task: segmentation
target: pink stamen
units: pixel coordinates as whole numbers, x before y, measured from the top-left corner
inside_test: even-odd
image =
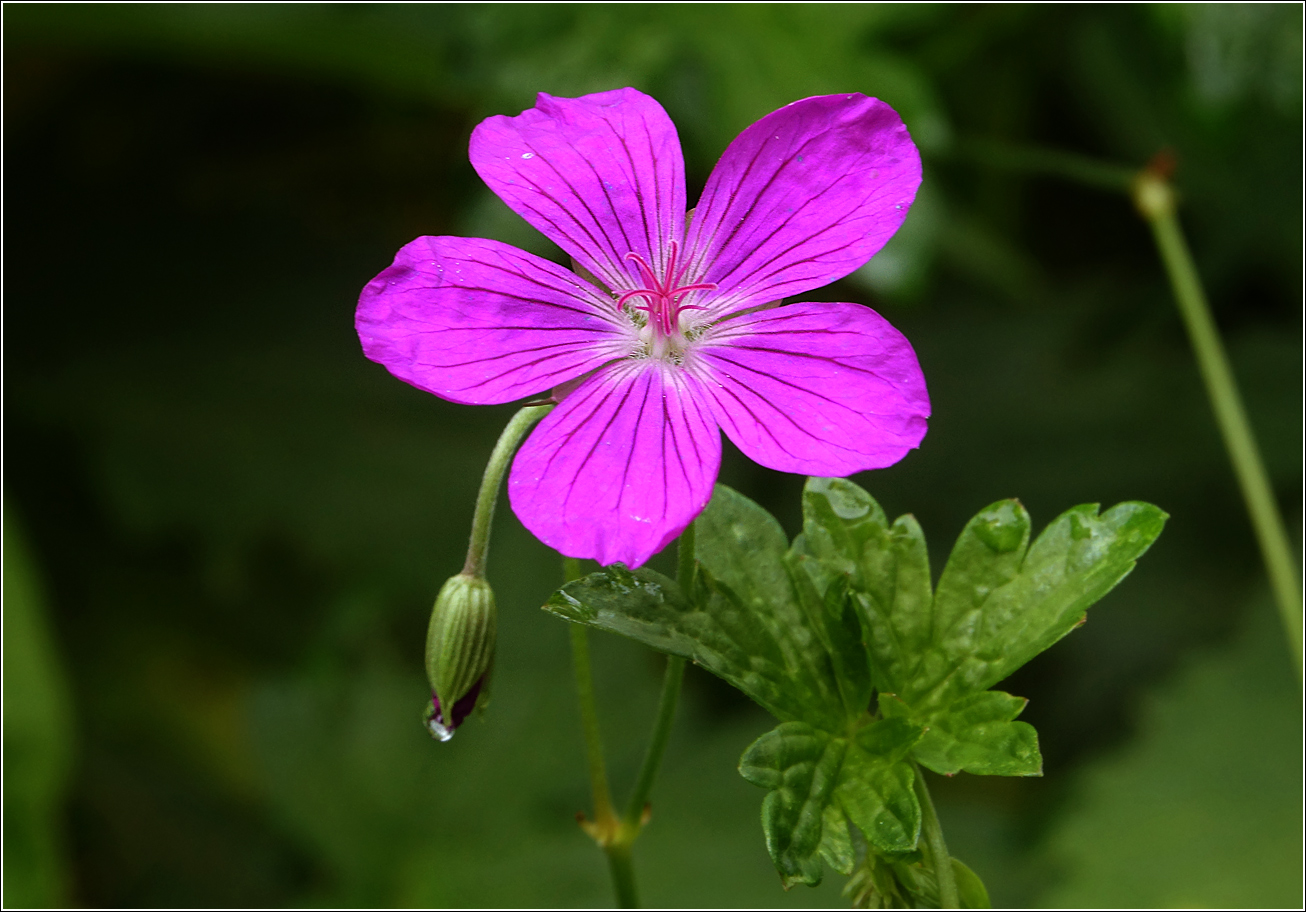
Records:
[[[647,303],[635,307],[649,314],[649,320],[657,337],[666,337],[679,334],[679,316],[683,311],[693,309],[705,309],[700,305],[683,305],[679,303],[685,295],[697,290],[715,290],[718,286],[713,283],[693,283],[684,285],[678,284],[683,277],[678,269],[678,244],[674,240],[669,242],[669,252],[665,280],[659,278],[651,265],[639,254],[631,252],[626,255],[626,259],[635,262],[647,287],[624,292],[617,300],[617,307],[622,307],[633,298],[643,297]]]

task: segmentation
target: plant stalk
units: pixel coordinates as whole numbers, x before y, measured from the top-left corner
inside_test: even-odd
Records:
[[[578,814],[578,822],[606,854],[619,908],[638,908],[638,902],[629,842],[622,839],[622,821],[617,818],[608,783],[592,675],[587,628],[581,624],[570,624],[570,633],[574,670],[586,747],[586,755],[591,787],[594,815],[592,820],[586,820],[583,814]],[[571,583],[582,576],[580,560],[564,557],[565,580]]]
[[[521,442],[532,427],[553,409],[553,403],[523,407],[513,417],[500,435],[487,464],[478,494],[466,561],[462,573],[475,578],[484,579],[492,524],[503,476]]]
[[[913,761],[912,765],[915,773],[914,785],[922,813],[922,834],[925,838],[934,869],[939,892],[940,908],[951,909],[960,908],[959,895],[951,860],[928,788],[919,765]]]
[[[1134,202],[1150,226],[1193,348],[1207,392],[1255,531],[1299,676],[1303,673],[1302,604],[1296,568],[1287,534],[1247,415],[1200,280],[1176,214],[1175,193],[1164,176],[1149,168],[1139,175],[1133,187]]]
[[[645,821],[645,814],[651,792],[671,731],[682,686],[686,660],[679,656],[668,656],[658,711],[651,739],[644,758],[634,791],[627,806],[624,822],[634,838]],[[678,582],[685,597],[691,597],[695,564],[694,554],[695,540],[694,524],[692,522],[680,535],[678,543]]]
[[[683,681],[685,658],[669,655],[654,729],[626,812],[620,819],[616,816],[606,774],[589,653],[587,628],[580,624],[572,624],[570,629],[574,669],[585,737],[595,819],[589,820],[578,814],[581,825],[606,854],[619,908],[637,908],[638,902],[632,859],[632,845],[648,818],[649,797],[668,742]],[[678,576],[681,588],[688,592],[692,586],[694,570],[694,528],[692,524],[680,535]],[[565,580],[571,582],[582,577],[580,560],[564,557]]]

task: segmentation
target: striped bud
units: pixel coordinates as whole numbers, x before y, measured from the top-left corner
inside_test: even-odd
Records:
[[[496,608],[492,589],[484,579],[460,574],[449,579],[441,589],[432,611],[426,643],[425,664],[433,698],[427,709],[426,724],[433,737],[447,741],[466,717],[486,695],[485,683],[492,665],[496,638]]]

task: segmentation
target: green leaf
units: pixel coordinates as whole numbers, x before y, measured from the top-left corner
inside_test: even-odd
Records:
[[[854,857],[847,826],[850,821],[860,828],[870,843],[882,852],[898,854],[913,851],[919,837],[922,815],[912,787],[913,770],[903,759],[922,734],[921,727],[899,718],[876,722],[858,731],[851,742],[800,722],[786,722],[757,740],[746,751],[740,761],[740,773],[747,781],[771,791],[763,803],[763,822],[768,848],[785,884],[820,882],[822,857],[843,874],[850,872]]]
[[[811,586],[830,595],[846,580],[861,621],[883,714],[911,720],[928,728],[912,755],[929,768],[948,775],[963,770],[979,774],[1036,775],[1042,770],[1035,731],[1027,724],[1014,721],[1025,701],[987,690],[1082,622],[1086,609],[1123,578],[1163,528],[1167,514],[1146,503],[1123,503],[1099,516],[1096,505],[1077,506],[1056,519],[1030,546],[1030,517],[1014,499],[995,503],[972,519],[959,538],[933,595],[924,535],[911,515],[890,524],[874,499],[854,483],[840,479],[809,479],[804,492],[804,533],[794,545]]]
[[[658,650],[688,658],[744,692],[782,721],[804,721],[832,732],[844,730],[849,716],[825,644],[826,636],[799,601],[785,563],[786,543],[783,532],[767,511],[727,487],[718,485],[712,502],[696,522],[696,555],[699,561],[691,600],[669,578],[645,568],[631,571],[618,564],[564,586],[542,607],[565,619],[629,637]],[[861,671],[862,702],[855,712],[863,715],[869,701],[869,676]],[[851,646],[865,659],[859,633]]]
[[[544,609],[564,619],[627,636],[661,651],[688,656],[692,655],[692,643],[677,632],[680,620],[692,613],[687,600],[674,580],[647,568],[631,571],[620,565],[615,565],[566,585],[551,596]]]
[[[1125,576],[1160,533],[1168,516],[1154,505],[1136,502],[1121,503],[1098,516],[1098,505],[1082,505],[1070,509],[1053,521],[1027,550],[1029,516],[1016,500],[997,502],[973,518],[959,538],[940,579],[934,602],[933,654],[922,666],[921,672],[897,694],[914,708],[942,707],[967,694],[984,690],[1000,681],[1082,623],[1087,608],[1111,590]]]
[[[816,581],[819,575],[810,568],[815,561],[794,548],[784,556],[794,588],[811,628],[819,638],[826,652],[845,718],[853,722],[866,713],[871,701],[873,685],[862,623],[850,597],[848,576],[836,576],[828,580],[823,592]]]
[[[789,548],[779,524],[757,504],[721,485],[697,525],[697,563],[691,594],[653,571],[612,567],[563,587],[544,607],[559,616],[636,639],[659,650],[691,658],[749,695],[783,722],[745,751],[739,770],[747,780],[767,789],[762,816],[767,846],[785,885],[820,882],[824,863],[848,873],[855,857],[848,824],[857,825],[879,862],[867,867],[856,891],[894,903],[908,894],[927,905],[937,886],[917,853],[922,819],[909,758],[943,774],[1039,775],[1042,764],[1034,728],[1016,720],[1026,701],[988,688],[1082,622],[1086,608],[1117,584],[1160,532],[1167,515],[1149,504],[1123,503],[1099,516],[1096,505],[1076,507],[1055,520],[1031,546],[1029,516],[1016,500],[997,502],[973,518],[957,541],[935,594],[932,590],[924,533],[910,515],[889,523],[873,497],[842,479],[809,479],[803,496],[804,531]],[[986,906],[983,884],[961,865],[965,906]],[[879,720],[866,715],[872,694],[879,689]]]
[[[747,781],[770,790],[763,803],[762,822],[768,849],[786,888],[800,882],[815,885],[823,878],[820,854],[826,810],[837,782],[847,743],[803,723],[792,722],[782,724],[753,743],[740,760],[740,773]]]
[[[923,534],[912,516],[901,517],[890,526],[876,501],[857,485],[846,480],[810,478],[803,493],[804,529],[801,545],[825,570],[825,580],[838,573],[850,577],[854,603],[862,618],[876,686],[886,692],[899,692],[913,677],[930,644],[932,597],[928,556]]]
[[[858,826],[872,845],[887,853],[904,853],[915,849],[920,832],[921,810],[912,788],[913,770],[907,763],[872,754],[862,749],[860,740],[848,746],[835,796],[849,819]]]
[[[936,772],[951,775],[962,770],[981,775],[1036,776],[1043,772],[1035,729],[1026,723],[1013,721],[1028,701],[999,691],[986,691],[961,699],[944,710],[924,716],[915,715],[896,695],[882,694],[879,701],[881,710],[888,717],[917,719],[926,725],[926,732],[912,750],[916,760]]]
[[[851,874],[855,865],[855,852],[849,829],[849,822],[843,810],[835,803],[830,803],[824,808],[822,837],[819,849],[822,859],[838,872],[846,876]]]
[[[615,565],[564,586],[543,606],[545,610],[565,619],[631,638],[663,652],[686,657],[735,686],[781,720],[808,720],[830,730],[838,730],[844,718],[838,694],[820,645],[802,618],[791,624],[783,623],[784,611],[771,615],[747,609],[735,593],[700,567],[693,606],[687,601],[676,582],[645,567],[634,571]]]
[[[988,909],[992,907],[987,890],[981,879],[967,866],[953,856],[951,860],[955,880],[959,896],[961,907],[971,909]]]

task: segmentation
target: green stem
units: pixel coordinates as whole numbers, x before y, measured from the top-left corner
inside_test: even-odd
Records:
[[[479,490],[467,556],[462,574],[476,578],[484,578],[491,530],[497,499],[503,476],[515,452],[528,431],[553,408],[553,403],[541,405],[525,406],[515,414],[499,437],[485,470]]]
[[[912,765],[915,773],[914,785],[922,813],[922,831],[932,860],[939,891],[940,907],[952,909],[960,908],[959,896],[951,860],[927,785],[920,767],[914,761]]]
[[[587,628],[580,624],[572,624],[570,628],[573,662],[587,752],[587,757],[594,808],[595,822],[605,823],[614,817],[612,800],[608,784],[595,698],[588,641]]]
[[[616,816],[608,783],[591,668],[587,628],[580,624],[571,624],[570,631],[574,670],[583,726],[595,819],[581,822],[587,832],[596,841],[607,857],[618,907],[635,909],[638,905],[629,841],[622,839],[622,823]],[[564,573],[567,583],[579,579],[582,574],[580,560],[564,557]]]
[[[1075,182],[1108,190],[1127,192],[1135,175],[1135,169],[1112,162],[1106,162],[1066,151],[976,138],[963,141],[960,145],[960,153],[984,165],[1026,173],[1040,173],[1064,178]]]
[[[646,820],[645,811],[669,738],[681,689],[686,661],[683,657],[669,656],[657,715],[652,735],[626,812],[621,819],[616,817],[608,783],[599,726],[589,654],[587,630],[582,624],[572,624],[570,630],[575,674],[587,749],[587,756],[594,807],[594,820],[581,823],[606,854],[619,908],[638,908],[632,858],[632,846]],[[694,558],[694,528],[692,523],[679,537],[678,579],[683,590],[690,593],[696,564]],[[582,577],[580,560],[564,557],[565,580],[571,582]]]
[[[604,847],[619,908],[632,909],[639,907],[634,876],[630,843],[614,842]]]
[[[1177,218],[1174,192],[1163,176],[1144,170],[1134,184],[1134,201],[1151,227],[1177,303],[1191,341],[1215,416],[1240,486],[1267,569],[1299,676],[1303,670],[1302,609],[1296,570],[1287,534],[1248,418],[1193,261]]]
[[[678,656],[668,656],[658,711],[653,731],[634,790],[627,807],[623,822],[633,838],[638,833],[671,731],[682,686],[686,660]],[[695,569],[694,550],[694,526],[692,522],[681,534],[678,545],[678,583],[687,597],[692,597],[693,574]]]

